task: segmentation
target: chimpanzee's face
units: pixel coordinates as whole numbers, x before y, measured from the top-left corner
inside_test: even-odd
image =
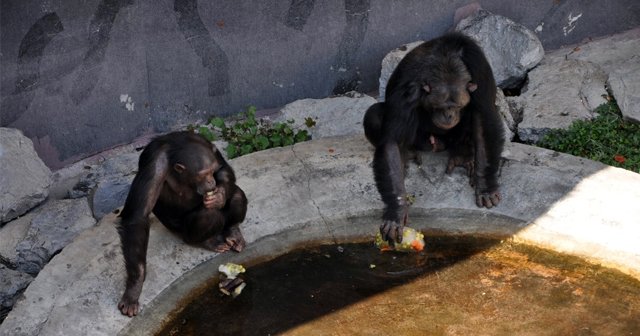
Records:
[[[438,84],[433,86],[427,85],[423,86],[422,107],[431,114],[431,119],[434,125],[443,130],[448,130],[456,126],[460,121],[464,107],[470,103],[470,93],[477,88],[476,84],[464,81],[454,81],[454,82]]]
[[[220,168],[220,164],[217,161],[214,156],[209,153],[197,153],[193,152],[190,160],[191,166],[187,166],[178,162],[174,165],[174,169],[177,173],[178,179],[185,185],[190,186],[191,189],[196,191],[200,195],[205,195],[207,192],[212,191],[216,188],[216,182],[214,176],[215,172]]]

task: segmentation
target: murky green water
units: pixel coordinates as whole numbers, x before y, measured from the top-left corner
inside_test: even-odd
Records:
[[[158,335],[483,335],[640,335],[640,282],[619,272],[586,263],[579,259],[528,246],[490,239],[445,236],[441,237],[428,237],[425,251],[417,254],[381,253],[370,244],[353,244],[326,246],[295,251],[268,262],[249,267],[243,276],[247,283],[246,289],[235,300],[218,292],[216,278],[175,316]]]

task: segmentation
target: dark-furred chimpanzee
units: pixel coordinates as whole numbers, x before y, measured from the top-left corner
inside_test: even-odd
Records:
[[[153,139],[140,155],[138,172],[133,181],[121,215],[121,222],[118,229],[121,240],[127,274],[126,289],[118,305],[122,313],[129,316],[136,315],[139,309],[138,301],[146,274],[146,256],[150,225],[148,218],[151,212],[169,229],[179,234],[186,243],[198,244],[212,251],[223,252],[228,250],[241,251],[246,244],[238,226],[245,218],[247,207],[247,200],[244,193],[236,184],[234,172],[216,148],[207,140],[201,136],[190,132],[175,132]]]
[[[470,38],[458,33],[451,33],[419,45],[406,55],[391,75],[386,89],[384,102],[374,104],[368,109],[364,118],[365,136],[375,147],[373,166],[376,185],[386,207],[380,231],[384,239],[391,242],[401,240],[403,227],[407,220],[408,207],[404,183],[405,165],[408,157],[416,150],[449,151],[448,174],[457,166],[465,167],[475,189],[477,206],[491,208],[500,202],[497,178],[503,142],[503,129],[501,119],[495,108],[496,86],[490,65],[480,47]]]

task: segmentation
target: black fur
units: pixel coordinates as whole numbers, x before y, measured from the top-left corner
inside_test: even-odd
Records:
[[[201,244],[206,248],[219,252],[231,249],[239,252],[244,246],[245,242],[239,230],[239,224],[244,220],[247,208],[247,200],[243,192],[236,184],[236,179],[233,170],[215,147],[203,137],[190,132],[176,132],[155,138],[146,146],[139,159],[138,172],[133,181],[123,209],[120,214],[121,222],[118,228],[127,272],[126,289],[118,306],[123,314],[131,316],[136,315],[139,309],[138,301],[146,271],[146,258],[150,225],[148,218],[152,211],[166,227],[180,235],[187,243]],[[215,205],[207,204],[206,198],[209,191],[215,194]]]
[[[454,166],[465,166],[469,171],[472,183],[476,189],[476,203],[480,206],[493,207],[499,202],[497,175],[504,141],[502,121],[495,108],[496,86],[490,65],[480,47],[470,38],[459,33],[451,33],[422,44],[407,54],[399,64],[389,79],[385,94],[385,102],[375,104],[369,108],[364,119],[365,136],[376,147],[373,164],[374,177],[385,206],[381,230],[387,240],[398,240],[397,234],[406,220],[407,205],[404,199],[404,167],[409,153],[415,150],[439,150],[447,148],[451,154],[447,171],[451,172]],[[444,127],[442,120],[452,121]]]

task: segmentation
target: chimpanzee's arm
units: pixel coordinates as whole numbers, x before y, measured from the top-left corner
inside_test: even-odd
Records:
[[[491,67],[480,47],[467,38],[458,36],[453,38],[461,44],[463,49],[461,57],[471,76],[473,82],[478,84],[477,89],[471,93],[470,110],[474,111],[472,123],[472,130],[475,147],[475,178],[476,202],[478,206],[490,208],[497,205],[500,200],[497,178],[499,170],[500,158],[504,142],[502,122],[495,108],[496,86]]]
[[[122,313],[131,317],[137,314],[139,309],[138,301],[145,277],[146,263],[146,256],[149,234],[149,224],[148,217],[158,199],[168,172],[170,168],[166,151],[160,149],[155,153],[142,153],[147,157],[152,155],[146,163],[140,165],[138,173],[134,179],[123,210],[120,215],[122,219],[118,230],[121,240],[127,274],[126,289],[118,305]]]
[[[501,138],[496,138],[502,136],[502,130],[499,124],[494,124],[483,118],[488,118],[490,112],[486,111],[483,113],[477,113],[474,115],[473,130],[472,129],[475,146],[474,170],[476,202],[477,206],[490,208],[497,205],[500,201],[501,197],[498,190],[497,173],[498,175],[500,160],[500,152],[502,148],[502,142]]]
[[[391,242],[395,241],[399,242],[402,238],[402,230],[405,223],[407,212],[407,206],[405,198],[404,173],[404,165],[398,143],[389,141],[377,146],[374,156],[373,167],[376,184],[381,195],[382,199],[386,206],[383,216],[383,223],[380,228],[381,233],[384,239]]]
[[[215,150],[215,156],[220,166],[218,170],[214,174],[215,181],[218,188],[222,188],[225,193],[225,201],[232,197],[233,192],[233,188],[236,182],[236,178],[233,170],[229,164],[225,161],[223,157],[218,150]]]

